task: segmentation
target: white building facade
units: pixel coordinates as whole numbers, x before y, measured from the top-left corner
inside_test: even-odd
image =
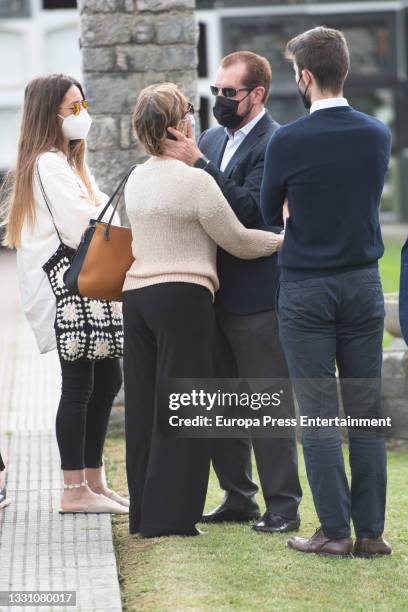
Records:
[[[77,78],[81,77],[81,61],[79,43],[79,20],[75,1],[65,0],[0,0],[0,55],[2,68],[0,74],[0,173],[7,170],[15,163],[20,113],[26,84],[34,77],[54,72],[68,73]],[[71,6],[75,8],[58,8]]]
[[[283,52],[286,41],[300,31],[321,24],[342,29],[348,38],[352,53],[352,70],[346,89],[346,95],[357,108],[380,118],[392,128],[394,139],[393,159],[383,200],[383,212],[392,219],[398,218],[408,222],[408,123],[407,119],[408,81],[408,0],[359,1],[299,0],[196,0],[196,16],[200,26],[198,80],[201,127],[206,128],[215,124],[211,109],[213,100],[209,89],[222,56],[239,48],[251,50],[266,56],[272,62],[274,78],[268,105],[275,119],[282,123],[291,121],[304,112],[297,93],[290,67],[284,60]],[[32,77],[53,72],[65,72],[81,80],[81,64],[79,36],[79,14],[76,0],[0,0],[0,55],[2,62],[0,77],[0,174],[13,166],[16,154],[19,117],[25,86]],[[149,12],[148,3],[144,0],[145,11]]]

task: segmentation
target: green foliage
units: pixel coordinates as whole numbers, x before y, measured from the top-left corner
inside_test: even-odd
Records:
[[[402,243],[398,241],[385,241],[385,252],[383,257],[379,262],[381,278],[383,287],[384,293],[388,293],[399,292],[400,263]],[[383,347],[385,348],[389,347],[393,339],[393,337],[386,331],[384,331]]]
[[[402,243],[398,241],[385,241],[385,252],[383,257],[379,262],[381,277],[384,293],[397,292],[399,291],[400,260],[401,256]]]
[[[201,526],[206,535],[192,538],[173,537],[145,540],[137,535],[129,535],[127,519],[119,516],[113,519],[114,539],[121,582],[124,612],[141,610],[170,611],[227,611],[268,610],[324,611],[332,609],[365,611],[369,610],[400,611],[407,609],[408,576],[408,541],[406,527],[408,520],[408,489],[406,485],[408,469],[408,452],[390,451],[389,456],[389,485],[387,522],[385,535],[394,548],[394,554],[389,558],[372,560],[319,558],[314,555],[303,555],[286,548],[287,535],[272,536],[253,532],[248,525],[233,525]],[[117,437],[108,439],[106,452],[110,485],[120,491],[125,493],[124,441]],[[310,536],[318,524],[306,478],[300,447],[300,470],[304,496],[301,506],[302,525],[299,534]],[[212,472],[207,502],[207,511],[219,503],[222,497],[216,478]]]

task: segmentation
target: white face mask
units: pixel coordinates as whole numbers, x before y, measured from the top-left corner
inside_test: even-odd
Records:
[[[58,116],[63,119],[62,126],[62,130],[63,134],[66,139],[71,140],[86,139],[87,136],[92,123],[92,119],[86,109],[81,109],[79,115],[74,115],[72,114],[66,117]]]

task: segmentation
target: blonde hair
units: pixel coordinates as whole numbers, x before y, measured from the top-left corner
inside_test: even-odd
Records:
[[[58,117],[58,110],[68,90],[74,85],[78,87],[84,99],[83,89],[79,82],[68,76],[60,74],[53,74],[49,76],[34,79],[27,85],[25,93],[16,167],[14,171],[9,171],[2,189],[3,210],[2,218],[6,219],[1,223],[7,227],[3,244],[9,248],[19,248],[21,244],[21,233],[23,225],[26,220],[31,228],[35,224],[36,216],[36,203],[34,198],[33,183],[35,164],[38,156],[45,152],[56,149],[65,153],[64,141]],[[96,205],[97,199],[92,187],[86,168],[85,157],[85,140],[74,140],[69,143],[67,155],[69,164],[77,171],[86,187],[91,201]]]
[[[133,114],[133,126],[135,134],[138,140],[149,154],[157,156],[162,153],[165,139],[168,138],[167,128],[170,127],[178,128],[188,112],[189,103],[187,99],[174,83],[162,83],[149,86],[143,89],[140,93]]]

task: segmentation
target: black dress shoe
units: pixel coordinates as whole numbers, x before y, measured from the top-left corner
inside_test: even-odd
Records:
[[[204,535],[204,532],[196,527],[194,527],[192,531],[184,535],[190,536],[193,536]]]
[[[258,532],[273,533],[284,533],[298,530],[300,526],[300,518],[298,514],[295,519],[288,519],[270,512],[267,510],[259,522],[252,525],[253,529]]]
[[[224,503],[222,504],[209,513],[203,515],[201,519],[203,523],[211,523],[234,522],[247,522],[253,520],[257,520],[260,516],[260,512],[255,507],[247,510],[237,510],[230,508]]]

